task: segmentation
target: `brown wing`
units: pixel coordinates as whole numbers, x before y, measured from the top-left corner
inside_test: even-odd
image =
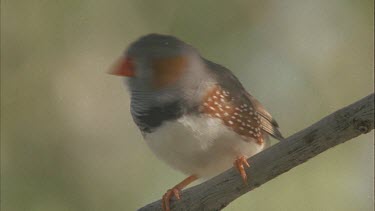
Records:
[[[243,137],[247,141],[255,140],[259,143],[263,143],[262,126],[262,117],[250,101],[241,103],[239,103],[240,101],[234,97],[229,91],[223,89],[219,86],[216,86],[210,90],[204,98],[203,103],[200,107],[200,112],[210,116],[214,118],[218,118],[222,120],[224,124],[235,132]]]
[[[278,129],[278,124],[275,119],[271,116],[261,103],[251,95],[249,93],[245,92],[245,94],[246,98],[250,101],[252,105],[260,116],[261,120],[261,125],[262,129],[275,138],[279,140],[283,140],[284,138],[281,133]]]
[[[225,106],[229,106],[231,109],[227,112],[231,119],[235,117],[239,124],[230,124],[228,117],[222,119],[227,126],[229,122],[231,128],[236,132],[240,131],[241,135],[245,133],[246,137],[257,138],[261,137],[265,133],[270,135],[279,140],[284,139],[278,128],[278,124],[266,110],[260,102],[258,101],[245,90],[239,80],[226,68],[218,64],[212,62],[208,60],[204,60],[208,68],[211,70],[212,76],[214,76],[220,85],[212,90],[219,89],[215,91],[216,96],[217,95],[216,91],[220,93],[225,93],[228,95],[225,102]],[[217,115],[215,111],[221,111],[219,105],[212,105],[210,100],[207,103],[207,97],[205,102],[210,106],[205,106],[204,111],[210,112],[210,115]],[[245,124],[246,128],[243,130],[239,127],[243,127],[243,120],[250,125]],[[211,91],[207,96],[213,98]],[[214,108],[216,110],[212,110],[210,107]],[[206,110],[208,107],[211,111]],[[215,97],[220,97],[220,95]]]

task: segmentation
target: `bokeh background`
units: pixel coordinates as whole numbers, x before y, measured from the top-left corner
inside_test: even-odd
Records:
[[[170,187],[186,177],[156,159],[147,147],[129,114],[129,97],[120,78],[105,74],[113,62],[120,56],[127,45],[141,35],[153,32],[175,35],[198,48],[205,57],[229,68],[240,78],[246,88],[266,106],[278,121],[286,137],[310,125],[326,115],[373,92],[374,42],[374,0],[352,1],[348,0],[218,1],[211,0],[205,1],[151,1],[141,0],[127,1],[57,0],[53,1],[41,0],[17,1],[1,0],[1,210],[8,211],[29,210],[34,211],[133,210],[157,199]],[[332,149],[269,182],[232,203],[224,210],[374,210],[374,152],[373,131]]]

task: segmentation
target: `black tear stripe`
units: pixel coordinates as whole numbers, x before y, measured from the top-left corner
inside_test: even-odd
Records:
[[[149,109],[148,109],[139,114],[136,114],[132,112],[132,114],[134,121],[142,132],[143,133],[150,133],[154,131],[157,127],[161,126],[163,122],[170,120],[175,120],[179,118],[183,115],[183,110],[180,102],[178,101],[176,102],[171,103],[161,106],[150,107]]]

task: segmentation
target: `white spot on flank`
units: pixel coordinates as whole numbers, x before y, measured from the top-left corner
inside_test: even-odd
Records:
[[[226,111],[224,114],[224,116],[228,116],[229,115]]]
[[[209,108],[212,110],[216,110],[214,107],[210,106]]]
[[[222,116],[218,113],[216,113],[214,114],[218,117],[220,117]]]
[[[227,122],[232,125],[233,125],[233,122],[230,120]]]

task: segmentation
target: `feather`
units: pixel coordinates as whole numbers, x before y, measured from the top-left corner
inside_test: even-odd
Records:
[[[284,139],[281,133],[278,128],[279,128],[278,124],[274,118],[271,115],[258,100],[246,91],[238,79],[231,72],[231,71],[220,65],[212,62],[208,60],[205,60],[207,66],[211,71],[216,78],[221,87],[231,93],[236,102],[233,102],[238,105],[243,104],[248,104],[258,113],[261,118],[261,120],[258,126],[264,131],[275,138],[279,140],[283,140]]]

